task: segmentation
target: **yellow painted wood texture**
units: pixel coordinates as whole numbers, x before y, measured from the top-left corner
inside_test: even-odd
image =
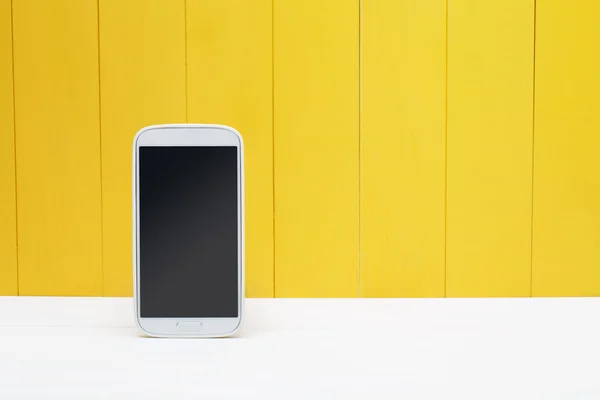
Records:
[[[318,0],[296,1],[274,0],[79,1],[3,0],[0,9],[0,294],[130,296],[131,288],[131,141],[137,130],[148,124],[186,122],[227,124],[239,129],[246,141],[247,296],[253,297],[349,297],[600,296],[600,124],[597,119],[600,63],[600,7],[593,1],[524,0],[489,2],[474,0]]]
[[[16,202],[15,195],[15,160],[14,127],[13,88],[11,2],[5,0],[0,3],[0,49],[2,58],[0,60],[0,295],[14,295],[18,294],[17,265]]]
[[[246,197],[246,294],[251,297],[273,297],[273,162],[272,23],[272,0],[249,1],[228,0],[224,1],[201,0],[187,2],[187,109],[189,122],[202,123],[218,123],[232,126],[242,133],[245,147]]]
[[[555,0],[538,0],[536,26],[534,196],[533,211],[533,296],[600,296],[600,291],[600,77],[600,3],[593,1],[564,2]]]
[[[101,184],[99,112],[97,3],[92,1],[67,0],[55,2],[19,0],[13,2],[13,23],[17,193],[19,294],[24,295],[102,295]]]
[[[484,2],[476,0],[450,0],[448,9],[447,192],[446,295],[453,297],[492,296],[530,296],[532,177],[534,6],[533,0],[508,0],[500,2]]]
[[[445,167],[446,45],[446,1],[390,0],[362,0],[362,55],[361,170],[361,250],[360,255],[361,297],[443,297],[445,289]]]
[[[301,2],[278,0],[274,2],[274,117],[275,213],[275,296],[282,297],[354,297],[358,294],[359,181],[359,3],[355,1],[309,0]]]
[[[185,1],[155,0],[150,2],[142,0],[131,1],[99,0],[99,7],[101,120],[102,138],[102,183],[104,296],[132,296],[131,190],[132,140],[137,131],[147,125],[186,122],[185,13]]]

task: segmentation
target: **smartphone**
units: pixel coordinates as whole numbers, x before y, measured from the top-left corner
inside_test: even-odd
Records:
[[[233,335],[239,329],[242,320],[244,293],[244,192],[243,143],[241,135],[233,128],[220,125],[183,124],[150,126],[140,130],[134,138],[133,153],[133,249],[135,318],[141,331],[151,337],[220,337]]]

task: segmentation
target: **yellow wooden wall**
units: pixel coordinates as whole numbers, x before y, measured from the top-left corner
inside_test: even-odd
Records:
[[[71,0],[52,2],[28,0],[12,2],[13,63],[14,73],[14,122],[15,134],[18,283],[19,295],[102,295],[102,239],[101,158],[97,10],[96,2]]]
[[[0,295],[48,295],[131,296],[131,140],[138,129],[149,124],[189,122],[230,124],[241,131],[246,141],[247,201],[247,294],[251,297],[359,297],[600,296],[600,79],[600,4],[587,0],[512,0],[489,2],[474,0],[126,0],[0,0]]]
[[[446,296],[530,296],[532,175],[534,49],[534,0],[506,0],[493,2],[477,0],[452,0],[448,7],[447,65],[446,240]]]
[[[355,1],[320,0],[291,1],[287,0],[275,0],[273,13],[274,119],[275,295],[279,297],[356,297],[358,293],[359,193],[359,3]]]
[[[361,50],[362,70],[360,176],[361,193],[360,270],[362,296],[378,296],[443,297],[445,293],[445,155],[446,61],[446,0],[418,1],[363,1],[362,8]]]
[[[533,202],[532,292],[533,296],[555,296],[565,294],[600,296],[600,120],[599,116],[600,104],[600,2],[579,0],[571,2],[555,0],[537,0],[534,129],[535,134]]]

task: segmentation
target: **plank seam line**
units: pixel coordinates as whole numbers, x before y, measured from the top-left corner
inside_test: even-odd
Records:
[[[17,185],[17,150],[16,119],[16,101],[15,78],[15,68],[14,35],[13,0],[11,0],[11,49],[12,53],[11,57],[12,65],[12,79],[13,117],[13,144],[14,160],[13,158],[14,166],[14,185],[15,191],[14,195],[15,199],[15,238],[16,276],[17,296],[20,295],[19,264],[19,240],[18,217],[18,208]]]

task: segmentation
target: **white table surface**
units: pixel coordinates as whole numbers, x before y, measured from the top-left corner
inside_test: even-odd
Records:
[[[133,323],[132,298],[60,298],[0,297],[0,399],[150,399],[348,399],[600,399],[600,298],[532,299],[247,299],[246,320],[238,338],[227,339],[153,339],[140,336]]]

